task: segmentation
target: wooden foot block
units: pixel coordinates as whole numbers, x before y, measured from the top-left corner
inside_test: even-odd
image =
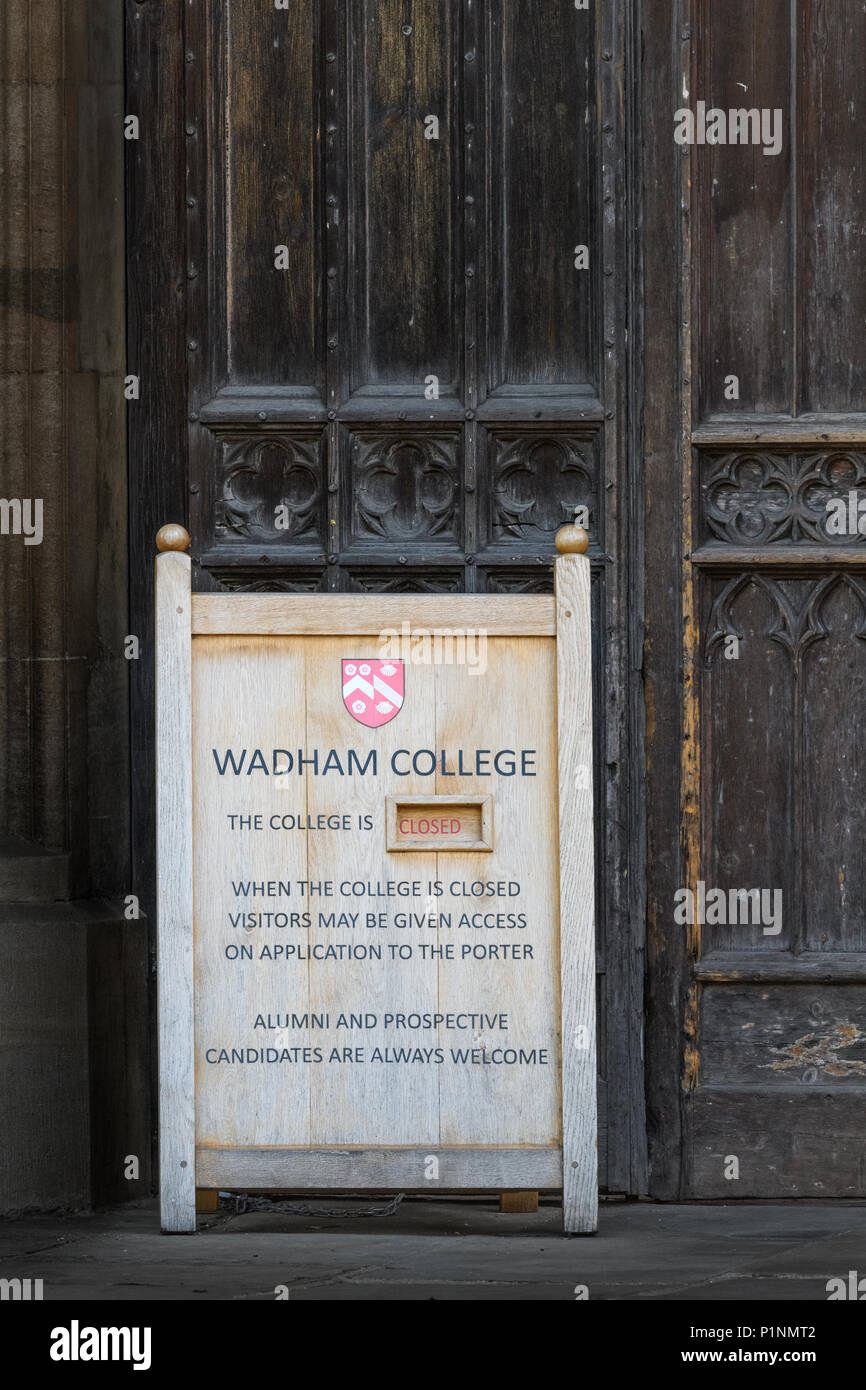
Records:
[[[214,1213],[218,1211],[219,1207],[219,1194],[218,1190],[205,1189],[196,1189],[196,1212],[202,1214]]]
[[[500,1192],[500,1213],[533,1213],[539,1210],[539,1195],[537,1191],[519,1191],[515,1192]]]

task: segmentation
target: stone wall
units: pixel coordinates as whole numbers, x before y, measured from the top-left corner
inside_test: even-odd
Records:
[[[0,706],[0,1129],[0,1209],[63,1206],[142,1193],[149,1185],[147,958],[142,921],[125,921],[122,904],[130,885],[127,619],[127,522],[124,269],[123,7],[114,0],[8,0],[0,12],[0,494],[0,515],[0,637],[3,678]],[[125,1157],[139,1157],[141,1179],[130,1183],[123,1175]],[[42,533],[22,534],[41,506]]]

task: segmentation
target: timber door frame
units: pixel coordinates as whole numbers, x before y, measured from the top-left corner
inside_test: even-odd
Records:
[[[595,643],[605,642],[604,670],[595,661],[594,703],[607,729],[595,748],[596,849],[598,922],[605,943],[599,958],[600,1059],[607,1072],[600,1103],[606,1123],[605,1190],[635,1194],[646,1192],[647,1170],[644,1094],[644,973],[645,867],[643,653],[644,505],[641,481],[642,297],[640,168],[642,119],[639,5],[633,0],[593,0],[597,159],[591,206],[600,241],[591,248],[599,279],[592,341],[600,390],[586,423],[596,429],[599,447],[599,501],[604,505],[604,534],[589,549],[597,606]],[[128,405],[130,504],[130,609],[143,654],[132,673],[134,887],[151,922],[155,916],[152,552],[154,534],[168,519],[188,524],[198,510],[200,485],[190,467],[190,431],[198,428],[196,408],[190,404],[189,369],[201,347],[193,329],[208,293],[204,280],[208,201],[199,195],[206,169],[204,93],[210,75],[196,41],[210,0],[126,0],[127,112],[138,115],[142,133],[127,145],[128,372],[141,377],[141,399]],[[193,589],[213,589],[215,580],[193,535]],[[546,555],[525,554],[523,570],[552,579],[553,536]],[[151,929],[151,960],[154,969],[156,937]]]

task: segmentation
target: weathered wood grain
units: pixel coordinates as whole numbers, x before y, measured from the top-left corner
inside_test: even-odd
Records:
[[[771,443],[792,444],[861,442],[866,434],[866,415],[859,413],[803,412],[793,419],[780,415],[755,415],[748,411],[741,413],[713,414],[696,423],[692,431],[692,442],[708,445],[756,443]]]
[[[643,465],[646,627],[642,666],[647,725],[646,782],[647,829],[646,981],[644,998],[647,1074],[648,1192],[672,1200],[679,1191],[682,1132],[680,1073],[684,938],[670,931],[672,896],[682,881],[680,842],[681,620],[677,599],[681,583],[681,539],[670,521],[681,509],[681,457],[672,444],[679,434],[683,377],[690,375],[681,354],[682,323],[688,302],[680,303],[680,257],[671,253],[680,241],[681,167],[688,159],[672,142],[672,104],[645,99],[641,117],[643,137],[640,170],[643,213],[644,327]],[[641,0],[640,20],[645,96],[660,89],[670,93],[684,91],[682,64],[687,64],[690,36],[673,43],[671,36],[682,33],[683,10],[676,0]]]
[[[866,246],[866,194],[866,154],[862,126],[863,76],[862,57],[866,43],[866,14],[857,0],[840,0],[830,8],[818,0],[803,0],[795,6],[797,30],[793,45],[798,79],[799,162],[797,223],[799,340],[797,398],[799,410],[832,412],[863,411],[866,400],[866,356],[863,349],[863,325],[866,320],[866,284],[852,268],[862,265]]]
[[[596,1230],[598,1197],[597,1164],[595,928],[593,807],[591,771],[593,762],[590,621],[590,565],[585,555],[560,555],[556,561],[557,645],[556,674],[559,772],[558,825],[560,903],[562,1031],[562,1121],[564,1226],[567,1231],[588,1233]]]
[[[772,569],[783,572],[827,570],[830,565],[837,570],[861,570],[864,563],[864,553],[859,547],[839,548],[833,551],[818,546],[794,545],[772,549],[754,550],[722,544],[711,544],[692,552],[691,564],[708,569],[713,568],[730,572],[757,569]]]
[[[484,46],[487,67],[489,191],[490,206],[487,233],[490,262],[487,311],[492,329],[490,388],[511,384],[594,382],[595,364],[591,332],[598,280],[589,270],[575,271],[575,245],[590,246],[590,256],[600,256],[598,208],[584,194],[598,176],[590,113],[595,104],[595,28],[592,14],[576,15],[572,6],[552,7],[541,24],[528,7],[505,0],[492,0],[486,18],[490,36]],[[539,217],[540,207],[556,207],[553,216]],[[563,155],[569,174],[563,179]]]
[[[842,1093],[800,1085],[770,1094],[763,1085],[749,1088],[713,1086],[700,1087],[694,1098],[692,1121],[693,1150],[683,1198],[731,1200],[738,1197],[824,1200],[829,1195],[862,1201],[864,1190],[862,1096],[853,1091]],[[728,1156],[738,1159],[739,1175],[735,1181],[725,1177]]]
[[[238,778],[218,775],[212,749],[222,758],[228,749],[301,745],[306,687],[305,654],[301,640],[239,637],[212,637],[193,640],[193,730],[197,1112],[196,1142],[244,1145],[310,1142],[310,1069],[296,1064],[250,1064],[213,1061],[213,1049],[310,1046],[309,1030],[292,1031],[283,1038],[270,1029],[255,1026],[258,1016],[309,1012],[310,989],[307,965],[262,957],[262,949],[308,941],[310,933],[297,927],[232,926],[230,913],[301,912],[309,905],[295,898],[297,882],[308,877],[307,835],[268,829],[271,814],[305,816],[308,807],[305,779],[287,776]],[[264,883],[291,882],[292,896],[249,896],[233,891],[233,882]],[[228,816],[238,814],[263,816],[263,830],[232,828]],[[251,948],[253,957],[230,959],[225,952]]]
[[[185,554],[167,551],[156,560],[156,786],[159,811],[156,842],[158,944],[160,1175],[161,1224],[164,1231],[195,1231],[195,1095],[193,915],[193,803],[191,719],[190,558]]]
[[[798,953],[782,952],[772,956],[764,953],[727,951],[706,954],[695,966],[695,975],[699,980],[716,983],[767,982],[779,981],[804,985],[812,983],[840,984],[850,981],[866,985],[866,954],[859,952],[815,951]]]
[[[489,778],[496,805],[496,842],[492,853],[440,851],[436,857],[436,875],[442,883],[482,881],[519,883],[519,895],[507,899],[440,898],[438,908],[463,913],[525,914],[526,928],[471,927],[445,936],[457,946],[456,958],[439,961],[439,994],[442,1011],[474,1010],[507,1015],[508,1028],[486,1030],[479,1040],[470,1036],[455,1046],[522,1049],[537,1059],[513,1066],[473,1065],[444,1070],[441,1079],[441,1141],[456,1144],[556,1144],[560,1143],[558,882],[556,856],[556,806],[555,645],[550,639],[488,640],[486,669],[480,674],[465,666],[441,667],[436,673],[436,746],[444,748],[526,748],[534,750],[535,775]],[[463,961],[459,953],[467,942],[474,947],[500,943],[533,950],[531,959]],[[455,775],[457,758],[453,752],[435,778],[437,792],[470,792],[478,787],[478,778]]]
[[[538,1211],[539,1199],[537,1191],[528,1190],[515,1192],[501,1192],[500,1197],[500,1211],[504,1213],[513,1214],[534,1213]]]
[[[283,1149],[199,1149],[196,1156],[199,1181],[213,1187],[247,1190],[341,1188],[350,1190],[387,1189],[430,1191],[434,1184],[423,1180],[431,1158],[438,1159],[439,1175],[433,1190],[485,1191],[558,1188],[562,1182],[562,1153],[559,1148],[507,1147],[424,1148],[410,1147]]]
[[[798,947],[807,951],[825,950],[829,940],[835,953],[861,952],[866,966],[866,801],[863,790],[866,761],[862,713],[866,704],[866,648],[862,639],[866,612],[862,574],[856,589],[849,582],[836,583],[812,609],[825,635],[806,649],[802,662],[802,830],[799,848],[804,867]]]
[[[348,82],[355,118],[349,122],[348,141],[350,245],[349,282],[355,352],[351,373],[353,390],[371,383],[416,382],[420,387],[431,372],[445,384],[458,378],[455,321],[460,291],[454,255],[454,162],[460,139],[453,66],[458,61],[458,30],[450,21],[453,0],[431,0],[408,11],[402,0],[363,0],[350,11]],[[425,118],[432,113],[440,122],[437,138],[425,138]]]
[[[390,633],[399,638],[404,621],[416,630],[484,633],[488,636],[551,636],[556,633],[553,600],[544,596],[481,596],[453,595],[444,609],[440,597],[433,595],[402,596],[380,595],[374,602],[362,595],[322,595],[313,604],[305,597],[286,595],[238,595],[230,597],[200,594],[193,596],[193,631],[194,635],[239,634],[278,635],[282,634],[351,636]]]
[[[311,1007],[330,1016],[331,1027],[317,1034],[327,1057],[331,1048],[364,1048],[364,1061],[334,1062],[316,1069],[311,1099],[312,1143],[316,1146],[351,1143],[383,1145],[439,1143],[439,1065],[374,1060],[373,1050],[399,1047],[434,1046],[441,1040],[432,1032],[409,1033],[385,1027],[383,1013],[435,1012],[439,1006],[436,961],[422,958],[417,938],[431,934],[395,928],[396,910],[426,912],[426,898],[385,899],[360,895],[336,896],[322,905],[334,912],[359,912],[359,926],[318,931],[317,938],[380,947],[383,959],[316,961],[310,963]],[[396,749],[434,746],[434,696],[428,670],[413,668],[406,671],[406,701],[396,718],[374,730],[355,721],[344,707],[340,693],[341,659],[380,656],[376,641],[331,637],[307,641],[307,694],[304,718],[307,748],[355,747],[362,762],[373,747],[379,751],[379,775],[374,778],[307,779],[310,814],[340,811],[371,818],[372,830],[321,831],[309,836],[309,875],[311,880],[344,882],[429,881],[433,876],[433,855],[412,853],[391,860],[386,849],[385,797],[405,788],[410,794],[421,794],[428,780],[413,772],[399,778],[389,766]],[[376,1026],[360,1028],[336,1026],[338,1014],[376,1014]],[[367,927],[367,913],[385,917],[385,929]],[[391,951],[410,946],[411,959],[394,959]],[[376,600],[362,600],[375,612]]]
[[[757,8],[752,0],[732,0],[722,8],[705,0],[695,0],[692,79],[687,100],[676,103],[694,108],[699,99],[718,109],[765,108],[782,111],[783,147],[777,156],[764,156],[761,145],[719,145],[693,149],[696,177],[693,194],[697,270],[694,283],[699,310],[697,329],[700,382],[695,388],[701,416],[711,410],[735,413],[745,410],[792,413],[796,349],[791,267],[796,235],[793,223],[792,183],[796,158],[796,132],[791,129],[790,0],[766,0]],[[725,378],[732,373],[740,379],[740,400],[725,400]]]
[[[767,595],[750,585],[733,606],[731,626],[742,636],[737,660],[726,659],[720,643],[707,655],[702,682],[703,753],[709,769],[703,785],[701,877],[710,888],[760,887],[783,892],[782,931],[766,935],[760,925],[706,923],[701,930],[704,950],[751,950],[762,953],[784,951],[797,941],[796,916],[801,904],[795,888],[793,776],[794,750],[792,734],[793,688],[791,664],[782,647],[765,639],[777,617]],[[727,580],[714,577],[715,583],[704,587],[705,602],[722,591]],[[705,612],[702,625],[707,634],[719,625]]]
[[[772,982],[713,985],[705,982],[702,992],[702,1012],[705,1036],[702,1061],[702,1085],[759,1088],[769,1100],[784,1088],[806,1095],[814,1088],[862,1095],[866,1073],[866,994],[860,982],[822,984],[813,978],[805,988],[793,988],[783,977]],[[829,1175],[833,1137],[827,1135]]]
[[[278,360],[282,380],[296,385],[321,386],[320,333],[317,322],[322,273],[318,216],[321,203],[320,88],[317,71],[323,63],[318,3],[262,11],[231,0],[229,11],[230,39],[220,57],[225,64],[223,146],[214,152],[212,175],[225,185],[225,238],[213,239],[219,273],[225,279],[228,314],[227,362],[214,364],[217,380],[225,370],[231,383],[270,383]],[[285,246],[286,267],[275,267],[275,248]]]

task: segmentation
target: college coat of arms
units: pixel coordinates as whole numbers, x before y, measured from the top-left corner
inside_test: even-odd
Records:
[[[376,728],[385,724],[396,716],[403,704],[405,685],[403,660],[342,659],[342,691],[344,705],[355,720],[368,727]]]

